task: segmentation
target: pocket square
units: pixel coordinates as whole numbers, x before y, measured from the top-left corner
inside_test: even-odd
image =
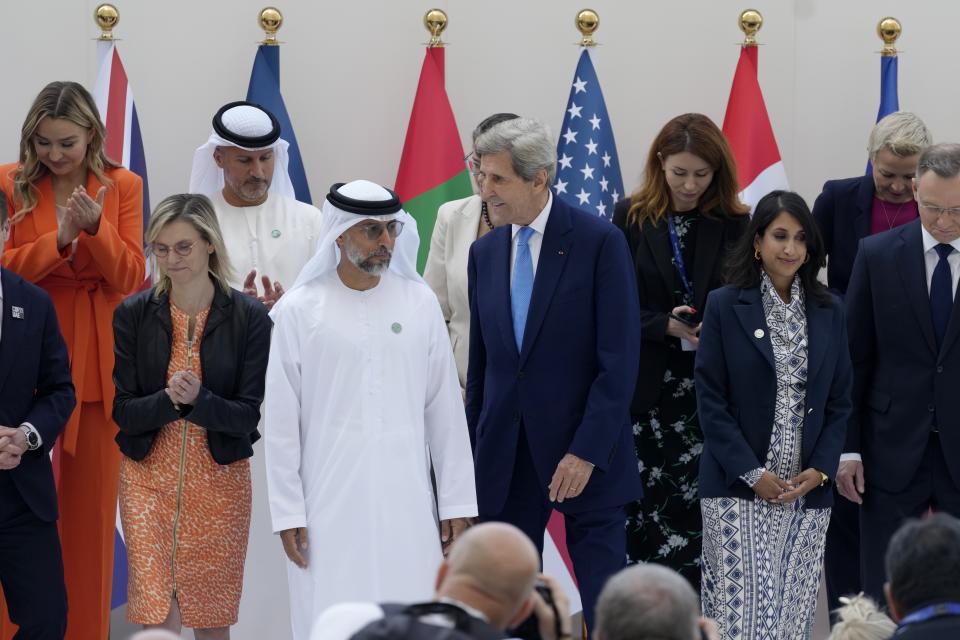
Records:
[[[16,306],[12,306],[11,310],[13,319],[24,319],[25,315],[23,307]]]

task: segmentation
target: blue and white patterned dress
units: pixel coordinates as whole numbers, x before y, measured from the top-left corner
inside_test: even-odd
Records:
[[[773,504],[755,496],[753,500],[726,497],[702,499],[703,531],[703,578],[701,591],[704,615],[717,620],[724,640],[797,640],[811,637],[830,509],[805,509],[803,497],[791,504]],[[800,474],[807,371],[807,330],[803,291],[798,277],[793,281],[790,304],[783,303],[765,272],[762,277],[761,294],[775,362],[777,389],[773,428],[764,468],[785,480]],[[743,480],[752,486],[763,471],[759,469],[744,475]]]

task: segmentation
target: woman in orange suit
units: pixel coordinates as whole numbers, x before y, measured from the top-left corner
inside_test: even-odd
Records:
[[[146,273],[142,244],[142,183],[140,178],[104,156],[105,130],[91,94],[75,82],[52,82],[39,92],[22,126],[19,162],[0,166],[0,186],[8,195],[8,210],[13,213],[10,233],[1,264],[50,293],[69,352],[78,403],[63,432],[59,469],[60,526],[69,609],[67,639],[105,640],[108,636],[120,452],[113,441],[118,429],[110,419],[114,395],[112,315],[119,302],[142,285]]]

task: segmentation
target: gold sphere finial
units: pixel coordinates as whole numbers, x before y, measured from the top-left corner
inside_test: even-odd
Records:
[[[757,46],[756,34],[762,26],[763,22],[763,18],[759,11],[752,9],[747,9],[742,12],[739,17],[739,26],[745,35],[742,46]]]
[[[902,31],[901,23],[895,18],[889,16],[880,20],[877,26],[877,34],[884,41],[884,46],[881,52],[881,56],[897,56],[897,50],[895,44]]]
[[[423,22],[424,26],[431,33],[431,38],[428,47],[444,47],[445,45],[441,39],[441,35],[448,25],[448,18],[446,13],[442,9],[435,8],[430,10],[424,15]]]
[[[101,34],[98,39],[101,40],[113,40],[112,30],[115,28],[119,21],[119,13],[117,9],[114,5],[108,3],[104,3],[97,6],[94,13],[94,19],[96,23],[101,30]]]
[[[597,45],[593,38],[593,34],[597,29],[599,25],[599,15],[593,10],[588,8],[580,11],[577,15],[575,21],[576,27],[582,35],[581,46],[588,47]]]
[[[265,37],[261,44],[275,46],[281,44],[277,39],[277,33],[283,23],[283,16],[281,12],[277,7],[269,6],[262,9],[258,16],[258,23],[265,33]]]

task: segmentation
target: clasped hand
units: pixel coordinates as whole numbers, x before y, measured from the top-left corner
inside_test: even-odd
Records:
[[[99,228],[106,187],[100,187],[96,195],[96,199],[92,199],[86,192],[84,186],[78,186],[67,199],[65,213],[58,226],[58,244],[61,250],[78,237],[81,231],[85,232],[89,235],[95,235]]]
[[[169,381],[165,391],[175,406],[180,407],[184,405],[193,405],[198,397],[201,386],[199,378],[195,375],[193,371],[185,370],[174,372]]]
[[[282,296],[285,291],[282,285],[279,281],[274,281],[271,285],[271,280],[267,275],[263,275],[261,279],[264,291],[263,295],[259,295],[256,284],[256,279],[257,271],[254,269],[249,272],[243,284],[243,293],[257,299],[264,304],[267,310],[271,310],[274,305]]]
[[[813,468],[809,468],[789,480],[783,480],[770,471],[764,471],[759,481],[751,487],[757,495],[765,501],[780,504],[789,504],[808,493],[820,485],[821,481],[820,473]]]
[[[21,429],[4,426],[0,426],[0,470],[10,470],[16,468],[20,463],[21,457],[28,447],[25,435]]]

